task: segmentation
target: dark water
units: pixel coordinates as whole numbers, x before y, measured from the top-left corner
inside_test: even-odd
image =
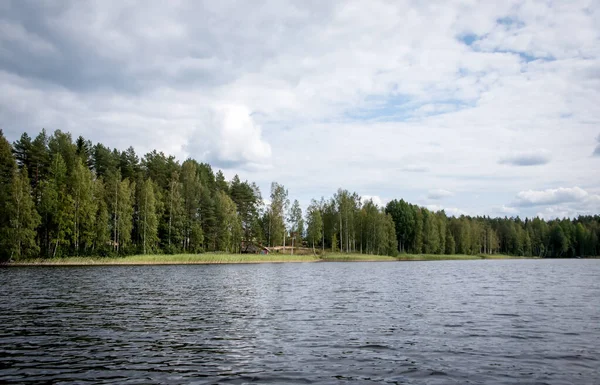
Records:
[[[600,384],[600,260],[505,260],[493,261],[404,262],[394,263],[335,263],[186,266],[99,267],[49,267],[0,269],[0,383],[168,383],[177,384],[250,383],[533,384]]]

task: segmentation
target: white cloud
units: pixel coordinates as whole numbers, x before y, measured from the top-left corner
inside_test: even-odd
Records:
[[[550,189],[537,191],[533,190],[522,191],[517,194],[515,205],[520,206],[530,206],[551,205],[559,203],[564,203],[582,201],[588,197],[588,193],[584,190],[578,187],[568,188],[562,188]]]
[[[517,196],[517,200],[515,204],[524,208],[531,207],[536,209],[535,215],[547,219],[571,217],[572,218],[581,215],[592,215],[600,213],[600,194],[596,193],[591,193],[578,187],[566,188],[550,189],[538,191],[531,190],[520,192]]]
[[[204,159],[218,166],[228,167],[237,166],[246,166],[255,167],[268,166],[271,156],[271,146],[262,137],[261,127],[255,123],[247,107],[241,106],[230,106],[218,106],[210,113],[210,119],[195,132],[190,145],[187,149],[191,155]]]
[[[374,204],[380,208],[384,208],[386,206],[387,202],[388,201],[384,201],[381,197],[374,195],[375,196],[367,195],[362,195],[361,198],[361,203],[365,203],[369,201],[369,200],[373,202]]]
[[[513,215],[517,215],[519,212],[520,211],[516,208],[508,206],[503,205],[500,209],[500,212],[507,214]]]
[[[445,207],[438,205],[425,205],[426,208],[431,211],[436,212],[441,211],[443,210],[447,215],[451,216],[458,217],[462,215],[469,215],[467,212],[461,209],[454,207]]]
[[[402,171],[410,172],[414,172],[418,173],[421,172],[426,172],[430,170],[427,167],[414,165],[409,165],[402,168]]]
[[[453,196],[451,204],[471,213],[487,212],[512,199],[518,190],[519,215],[533,215],[555,205],[556,198],[542,198],[548,186],[581,186],[590,196],[598,194],[597,159],[589,156],[598,143],[591,140],[598,135],[600,88],[600,5],[588,1],[552,2],[442,2],[433,7],[416,2],[357,1],[298,2],[281,0],[260,6],[230,1],[157,3],[67,2],[30,8],[17,1],[2,9],[0,43],[0,120],[9,139],[16,140],[24,128],[31,134],[44,127],[50,131],[59,128],[122,149],[133,144],[140,154],[155,148],[183,159],[188,155],[259,183],[264,195],[273,179],[283,184],[302,201],[334,193],[340,187],[415,202],[440,186],[462,194]],[[551,160],[552,167],[508,167],[504,164],[545,164]],[[594,209],[588,196],[585,210]],[[559,199],[570,194],[557,192]]]
[[[518,208],[510,206],[504,205],[500,206],[497,206],[492,208],[489,212],[490,215],[504,217],[506,216],[511,217],[515,217],[519,215],[520,211]]]
[[[453,196],[453,193],[447,190],[441,189],[432,189],[434,190],[429,190],[427,197],[429,199],[433,200],[437,200]]]

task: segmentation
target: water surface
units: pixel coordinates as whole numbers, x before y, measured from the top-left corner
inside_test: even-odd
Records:
[[[501,260],[495,261],[390,262],[227,265],[66,267],[29,267],[0,269],[0,383],[114,383],[231,384],[254,383],[458,384],[600,384],[600,260]]]

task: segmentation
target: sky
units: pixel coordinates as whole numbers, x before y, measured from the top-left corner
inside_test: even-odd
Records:
[[[258,184],[267,199],[272,180],[282,184],[305,208],[311,198],[331,197],[340,186],[382,205],[397,198],[450,214],[558,218],[600,213],[600,4],[597,0],[583,1],[244,1],[48,1],[6,0],[0,2],[0,127],[11,142],[25,131],[34,136],[43,128],[51,132],[57,129],[123,150],[132,145],[140,156],[156,148],[182,161],[189,157],[209,163],[230,178],[235,174]]]

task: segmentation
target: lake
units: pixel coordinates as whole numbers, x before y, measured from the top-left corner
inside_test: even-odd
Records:
[[[0,383],[231,384],[255,383],[460,384],[600,384],[600,260],[484,260],[474,261],[331,263],[305,263],[238,265],[124,266],[90,267],[17,267],[0,269]]]

